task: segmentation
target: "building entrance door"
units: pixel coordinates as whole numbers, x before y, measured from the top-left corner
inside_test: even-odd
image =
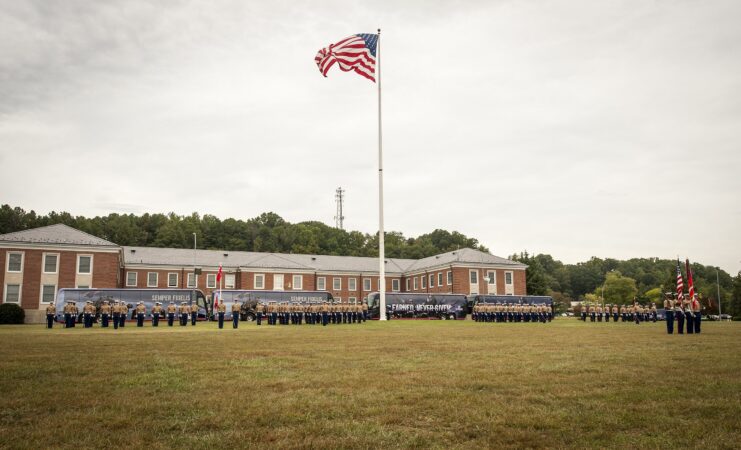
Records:
[[[273,279],[273,290],[284,290],[284,275],[282,274],[274,274]]]
[[[478,270],[470,270],[469,272],[470,288],[470,294],[478,294],[479,292],[478,274]]]
[[[497,294],[496,289],[496,271],[487,271],[487,294],[491,295],[495,295]]]

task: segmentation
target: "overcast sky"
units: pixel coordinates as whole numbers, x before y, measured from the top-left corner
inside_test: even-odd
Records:
[[[372,81],[333,68],[324,79],[313,61],[318,50],[351,34],[381,32],[384,125],[385,227],[411,237],[440,228],[473,236],[500,257],[524,250],[575,263],[592,257],[685,257],[735,273],[741,268],[741,1],[483,1],[479,2],[395,1],[358,2],[232,1],[189,2],[0,0],[0,202],[45,214],[53,210],[88,216],[116,213],[191,212],[246,219],[271,210],[291,222],[315,220],[334,225],[336,186],[346,189],[345,229],[374,233],[378,228],[377,90]]]

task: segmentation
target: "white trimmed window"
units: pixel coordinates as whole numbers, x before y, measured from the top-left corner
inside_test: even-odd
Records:
[[[187,274],[187,287],[190,288],[197,288],[198,278],[193,272]]]
[[[429,274],[429,286],[430,288],[434,288],[435,284],[435,278],[434,274]]]
[[[452,285],[453,281],[453,276],[452,271],[447,271],[447,284],[448,286]]]
[[[216,288],[216,274],[207,274],[207,288]]]
[[[392,291],[398,292],[400,289],[400,280],[398,279],[392,279]]]
[[[22,272],[23,264],[23,253],[17,252],[8,252],[7,263],[7,272],[11,272],[18,273]]]
[[[292,289],[295,290],[299,290],[303,289],[303,276],[301,275],[293,275],[292,280]]]
[[[51,303],[55,301],[56,291],[56,285],[43,285],[41,295],[41,303]]]
[[[265,287],[265,275],[263,274],[254,274],[254,289],[264,289]]]
[[[5,284],[5,296],[4,303],[16,303],[16,304],[20,303],[20,292],[21,288],[19,284]]]
[[[342,299],[341,297],[335,297],[333,298],[335,303],[341,303]]]
[[[372,280],[369,278],[363,278],[363,290],[367,292],[370,292],[372,288]]]
[[[443,274],[444,273],[440,272],[437,274],[438,282],[438,287],[442,287],[443,285]]]
[[[426,289],[426,277],[423,275],[418,278],[420,278],[421,286],[422,289]]]
[[[135,287],[137,284],[137,272],[127,272],[126,285],[128,287]]]
[[[348,289],[351,291],[356,291],[357,289],[357,279],[355,278],[349,278],[348,281]]]
[[[158,273],[154,272],[148,272],[147,277],[147,286],[150,287],[157,287],[158,283]]]
[[[511,285],[512,283],[512,272],[505,272],[505,284],[507,285]]]
[[[410,289],[410,279],[408,278],[406,278],[405,283],[406,287],[406,291],[409,291]]]
[[[324,277],[318,277],[317,280],[317,290],[326,290],[326,278]]]
[[[333,290],[337,291],[342,289],[342,279],[338,277],[334,277],[333,280]]]
[[[414,290],[418,290],[418,279],[419,278],[415,277],[413,279],[413,288]]]
[[[176,273],[168,273],[168,287],[173,288],[178,286],[178,274]]]
[[[471,270],[469,271],[470,277],[470,283],[473,284],[478,284],[478,271],[476,270]]]
[[[348,300],[350,304],[353,304],[357,302],[357,298],[355,297],[349,297],[349,299]]]
[[[92,255],[78,255],[77,264],[77,274],[92,274],[93,259]]]
[[[224,285],[226,289],[234,289],[235,285],[235,275],[233,274],[226,274],[224,279],[225,279]]]
[[[58,254],[44,253],[44,268],[43,273],[58,273]]]

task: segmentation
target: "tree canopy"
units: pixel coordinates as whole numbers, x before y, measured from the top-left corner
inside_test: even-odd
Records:
[[[193,248],[193,233],[196,233],[198,247],[204,249],[355,256],[378,256],[378,235],[338,229],[316,221],[309,221],[291,224],[275,213],[268,212],[247,220],[229,218],[222,220],[212,215],[200,216],[197,212],[187,216],[173,214],[112,214],[90,218],[79,216],[74,217],[66,212],[52,212],[42,217],[33,211],[27,212],[21,208],[2,205],[0,209],[0,234],[62,223],[123,246],[142,246],[180,248]],[[477,240],[457,232],[438,229],[415,238],[406,238],[401,232],[393,231],[385,233],[385,257],[417,259],[467,247],[489,253]]]
[[[545,291],[554,298],[554,302],[565,304],[572,301],[602,302],[602,289],[604,285],[604,303],[621,304],[630,303],[634,297],[643,302],[661,302],[664,292],[674,292],[676,288],[676,260],[655,258],[633,258],[624,261],[610,258],[604,259],[593,257],[587,261],[574,264],[565,264],[546,254],[531,255],[525,252],[509,257],[529,265],[527,276],[527,290],[529,295],[538,295]],[[722,302],[722,311],[741,316],[741,273],[734,278],[726,272],[716,267],[695,262],[691,264],[696,292],[708,312],[714,314],[718,312],[718,291]],[[687,282],[685,277],[685,293],[687,290]]]

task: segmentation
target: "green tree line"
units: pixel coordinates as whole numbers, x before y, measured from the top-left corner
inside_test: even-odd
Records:
[[[222,220],[212,215],[199,216],[196,212],[186,217],[174,214],[112,214],[90,218],[72,215],[66,212],[51,212],[46,215],[38,215],[32,210],[27,212],[21,208],[2,205],[0,209],[0,234],[61,223],[123,246],[143,246],[177,248],[193,248],[193,233],[196,233],[198,247],[204,249],[220,249],[234,251],[245,251],[378,257],[378,235],[342,230],[315,221],[289,223],[275,213],[269,212],[248,220],[228,219]],[[454,231],[450,232],[438,229],[415,238],[407,238],[400,232],[385,232],[385,257],[417,259],[466,247],[488,252],[487,248],[479,244],[477,240]]]
[[[530,255],[526,251],[509,258],[527,264],[527,290],[529,295],[551,295],[563,309],[573,301],[604,302],[610,304],[631,304],[634,298],[643,303],[654,302],[662,306],[664,292],[676,292],[676,260],[655,258],[635,258],[624,260],[609,258],[604,259],[593,257],[587,261],[574,264],[565,264],[547,254]],[[692,271],[695,290],[707,312],[717,314],[719,297],[721,302],[722,312],[741,317],[741,271],[734,277],[720,268],[691,261],[690,267]],[[688,281],[686,277],[684,261],[680,261],[684,278],[685,294],[688,290]]]

